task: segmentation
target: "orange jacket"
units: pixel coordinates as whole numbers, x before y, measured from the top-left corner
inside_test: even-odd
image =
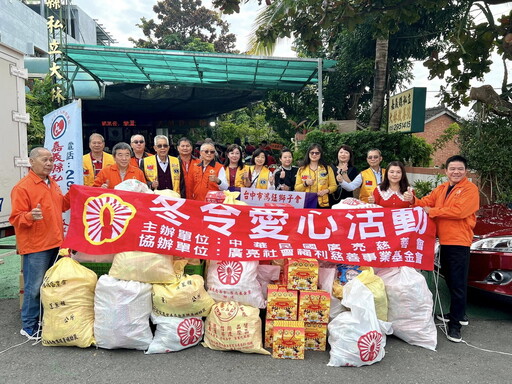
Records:
[[[465,178],[454,186],[447,198],[446,194],[449,182],[444,183],[435,188],[430,194],[420,199],[415,198],[414,205],[423,207],[427,206],[431,208],[429,212],[429,217],[435,221],[437,228],[437,235],[441,245],[452,245],[471,246],[473,238],[473,229],[476,223],[476,212],[479,208],[479,191],[475,184]]]
[[[146,184],[146,180],[143,172],[139,168],[129,165],[125,176],[123,180],[122,180],[117,164],[113,164],[101,170],[96,177],[94,183],[93,187],[99,187],[108,181],[108,188],[113,188],[120,183],[125,180],[132,179],[136,179]]]
[[[198,162],[192,166],[191,170],[193,182],[193,193],[192,197],[194,200],[205,201],[206,194],[210,191],[218,191],[221,189],[217,183],[209,181],[209,176],[214,175],[218,177],[219,171],[223,168],[222,164],[216,162],[213,166],[210,164],[207,165],[204,171],[203,170],[202,162]]]
[[[60,187],[52,178],[49,185],[31,170],[28,175],[21,179],[14,187],[11,192],[11,200],[12,210],[9,221],[13,226],[15,230],[18,253],[23,255],[47,250],[58,247],[62,244],[63,238],[63,227],[62,212],[69,210],[69,194],[63,196]],[[37,207],[39,203],[42,209],[43,219],[35,221],[33,220],[31,210]]]
[[[188,164],[184,162],[179,158],[180,163],[181,167],[181,172],[182,172],[185,184],[185,196],[182,194],[182,197],[186,197],[188,199],[193,199],[193,187],[194,183],[192,170],[194,169],[194,165],[198,164],[201,160],[192,158]]]

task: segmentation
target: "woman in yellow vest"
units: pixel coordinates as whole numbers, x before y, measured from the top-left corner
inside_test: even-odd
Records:
[[[226,177],[228,181],[229,187],[237,187],[239,188],[244,187],[244,183],[242,179],[245,173],[249,171],[249,167],[244,165],[242,157],[242,151],[240,147],[236,144],[232,144],[227,147],[226,152],[226,159],[224,165],[226,173]]]
[[[275,189],[274,181],[274,177],[271,171],[268,169],[267,164],[268,161],[266,152],[262,149],[258,147],[253,153],[251,160],[251,164],[252,164],[249,168],[248,172],[245,173],[243,178],[244,186],[248,188],[265,189]]]
[[[307,151],[302,165],[297,172],[295,187],[295,191],[300,192],[310,192],[317,193],[318,199],[318,208],[329,208],[329,200],[328,195],[333,193],[337,190],[337,185],[332,168],[328,166],[322,158],[322,149],[320,145],[315,143],[310,145]]]

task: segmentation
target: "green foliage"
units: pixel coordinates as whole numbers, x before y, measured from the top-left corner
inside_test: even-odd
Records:
[[[438,150],[444,148],[447,143],[453,140],[457,137],[460,132],[460,127],[458,123],[452,123],[445,130],[434,142],[433,145],[434,150]]]
[[[415,181],[413,185],[416,197],[421,198],[431,193],[430,192],[444,181],[444,174],[438,174],[433,178],[426,180],[419,180]]]
[[[268,123],[265,118],[265,108],[261,103],[257,103],[246,108],[220,116],[214,131],[213,137],[215,141],[224,144],[229,143],[233,143],[235,138],[240,138],[242,143],[246,140],[254,144],[258,144],[261,140],[266,140],[269,142],[276,142],[286,144],[276,133]]]
[[[469,164],[469,168],[476,170],[480,178],[481,187],[489,186],[491,193],[489,197],[490,202],[512,202],[512,162],[510,162],[510,150],[512,147],[512,126],[509,118],[497,117],[495,116],[486,121],[480,122],[476,120],[466,121],[462,123],[459,135],[459,140],[462,154],[467,158]]]
[[[57,104],[51,100],[51,91],[53,84],[51,77],[48,75],[42,80],[38,79],[34,79],[30,87],[30,91],[26,95],[26,109],[30,116],[30,122],[27,126],[28,147],[42,146],[44,144],[45,128],[43,122],[43,117],[47,114],[58,108]]]
[[[295,156],[295,158],[299,159],[303,158],[308,146],[313,143],[319,143],[322,147],[325,153],[325,159],[330,163],[335,163],[337,156],[337,151],[340,145],[345,144],[349,145],[353,148],[355,164],[358,169],[362,170],[368,167],[366,159],[367,152],[371,149],[377,148],[381,151],[383,158],[383,166],[385,166],[391,161],[398,160],[403,162],[407,165],[416,166],[428,166],[434,149],[422,139],[409,134],[368,131],[360,131],[349,133],[325,132],[319,130],[315,130],[307,134],[306,139],[301,143]]]
[[[236,35],[229,33],[229,24],[221,19],[218,13],[202,6],[201,0],[164,0],[158,2],[153,8],[158,20],[141,18],[141,23],[136,25],[142,29],[146,39],[129,39],[138,48],[151,48],[175,50],[215,52],[235,52]]]

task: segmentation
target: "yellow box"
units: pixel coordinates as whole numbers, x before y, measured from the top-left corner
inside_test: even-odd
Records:
[[[283,285],[274,285],[268,285],[267,298],[267,311],[266,318],[274,320],[290,320],[292,321],[297,320],[298,300],[298,291],[294,290],[289,290]]]
[[[317,290],[318,291],[300,291],[299,304],[298,320],[313,323],[329,323],[330,307],[330,296],[329,292]]]
[[[296,259],[290,260],[286,268],[286,280],[288,289],[305,290],[317,290],[318,280],[318,260],[307,258]]]
[[[321,351],[325,351],[327,342],[327,324],[313,323],[305,323],[305,350]]]
[[[304,359],[305,341],[305,333],[304,322],[300,321],[275,321],[273,325],[273,336],[272,355],[274,358],[285,359]]]
[[[265,328],[264,347],[267,348],[272,349],[273,333],[273,325],[275,321],[276,320],[269,320],[267,319],[265,323]]]

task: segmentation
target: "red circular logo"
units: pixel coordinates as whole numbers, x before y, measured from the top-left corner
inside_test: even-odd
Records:
[[[195,318],[187,318],[178,325],[177,329],[177,333],[179,337],[181,346],[186,346],[193,345],[197,344],[202,336],[203,328],[203,323],[201,319]]]
[[[64,133],[66,129],[67,125],[67,121],[65,117],[62,115],[58,115],[55,119],[52,124],[51,129],[51,134],[53,139],[57,139],[61,137]]]
[[[218,265],[217,270],[220,282],[226,285],[236,285],[240,280],[241,276],[243,272],[243,267],[241,263],[236,261],[223,261]]]
[[[365,362],[373,361],[379,355],[381,348],[381,344],[383,336],[380,332],[376,331],[370,331],[364,335],[359,338],[358,342],[358,346],[361,360]]]

